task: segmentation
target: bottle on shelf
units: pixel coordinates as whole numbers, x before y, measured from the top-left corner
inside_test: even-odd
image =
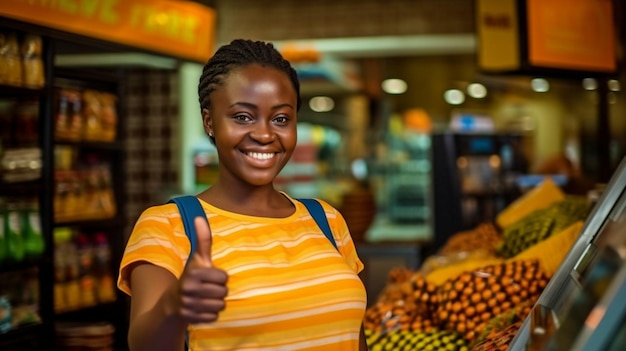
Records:
[[[101,303],[111,302],[116,299],[115,290],[115,283],[112,272],[111,263],[111,248],[107,237],[104,233],[100,232],[95,234],[94,239],[94,273],[96,280],[96,289],[98,301]]]
[[[6,210],[4,201],[0,197],[0,264],[4,263],[7,259],[7,245],[6,238],[5,213]]]
[[[79,274],[80,296],[80,303],[81,307],[87,307],[96,305],[97,301],[95,285],[95,281],[93,269],[94,265],[94,260],[93,247],[88,236],[84,233],[79,233],[76,240],[77,251],[79,259]]]
[[[24,207],[21,213],[22,217],[22,232],[25,249],[25,257],[32,258],[40,257],[43,253],[45,249],[45,244],[41,229],[41,223],[39,213],[39,207],[36,199],[28,202]]]
[[[8,202],[4,215],[5,238],[7,245],[7,257],[9,261],[15,262],[19,262],[23,260],[25,256],[25,251],[24,242],[20,225],[20,209],[16,202]]]
[[[54,309],[56,313],[60,313],[76,309],[80,307],[80,287],[78,282],[79,272],[79,267],[78,256],[76,246],[73,241],[74,233],[71,228],[65,227],[54,228],[54,276]]]

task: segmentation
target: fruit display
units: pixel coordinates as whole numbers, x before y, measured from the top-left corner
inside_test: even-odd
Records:
[[[472,346],[471,351],[502,351],[507,350],[509,345],[522,324],[525,318],[530,312],[532,308],[532,304],[525,303],[507,312],[497,316],[490,320],[485,327],[481,335],[477,337],[476,341]]]
[[[491,251],[495,253],[495,247],[502,241],[502,237],[499,231],[493,223],[486,223],[488,222],[479,224],[476,228],[466,231],[458,233],[450,238],[440,250],[439,253],[444,255],[459,252],[470,252],[482,249],[487,251]]]
[[[437,323],[433,318],[436,316],[435,312],[438,307],[438,297],[437,286],[429,282],[419,273],[415,272],[408,279],[392,284],[388,284],[386,288],[378,298],[377,303],[367,310],[364,320],[364,325],[366,329],[379,332],[387,332],[395,330],[400,330],[409,331],[413,330],[422,331],[430,331],[434,329]]]
[[[563,200],[566,195],[556,184],[551,178],[547,177],[545,180],[527,192],[521,197],[515,200],[499,213],[497,215],[495,221],[499,228],[505,228],[509,226],[533,212],[547,207],[555,202]]]
[[[396,350],[400,351],[425,350],[429,350],[436,351],[440,350],[447,351],[470,351],[469,347],[464,339],[458,334],[453,332],[442,330],[434,330],[429,332],[396,331],[387,333],[383,333],[371,331],[366,331],[366,340],[371,351]]]
[[[534,303],[547,284],[549,277],[541,270],[537,260],[527,260],[525,261],[511,261],[499,264],[483,267],[472,272],[464,272],[455,279],[448,280],[439,290],[439,300],[438,319],[446,330],[452,330],[464,335],[466,340],[473,341],[484,329],[489,320],[516,307],[523,303]]]
[[[366,310],[364,325],[370,350],[458,350],[479,351],[506,350],[509,344],[567,253],[579,236],[592,205],[586,198],[566,195],[548,179],[515,201],[514,206],[521,214],[508,211],[496,221],[482,223],[472,229],[455,234],[433,255],[425,258],[418,270],[397,267],[389,271],[385,287],[374,304]]]
[[[497,253],[503,257],[508,258],[512,257],[526,249],[546,239],[555,233],[559,232],[575,222],[586,218],[590,210],[590,206],[589,202],[586,198],[578,196],[569,196],[562,200],[555,202],[551,205],[545,208],[538,210],[532,212],[518,221],[503,229],[502,234],[503,240],[497,248]]]

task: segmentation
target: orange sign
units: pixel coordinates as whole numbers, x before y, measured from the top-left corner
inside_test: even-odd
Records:
[[[204,63],[212,55],[213,51],[216,13],[213,9],[190,1],[170,0],[3,0],[0,3],[0,15],[22,21],[47,27],[157,52],[167,55]]]
[[[616,40],[611,0],[527,0],[528,26],[528,41],[529,61],[531,65],[542,67],[588,71],[612,72],[616,71]]]

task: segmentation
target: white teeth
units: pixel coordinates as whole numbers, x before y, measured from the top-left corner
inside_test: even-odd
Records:
[[[273,158],[276,155],[273,153],[263,153],[251,152],[247,152],[246,155],[256,159],[265,160]]]

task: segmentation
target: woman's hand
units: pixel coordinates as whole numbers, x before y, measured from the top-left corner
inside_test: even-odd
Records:
[[[189,261],[179,281],[179,304],[178,311],[180,315],[189,324],[204,323],[209,323],[217,320],[219,314],[225,307],[225,298],[228,292],[226,285],[228,278],[227,273],[213,265],[211,255],[212,235],[207,220],[198,216],[194,221],[197,237],[197,249]]]

